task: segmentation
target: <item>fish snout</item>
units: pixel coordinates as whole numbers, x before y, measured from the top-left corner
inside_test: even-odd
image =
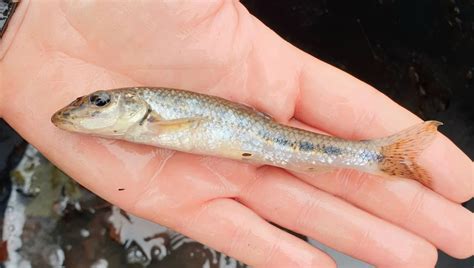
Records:
[[[51,118],[51,121],[55,126],[60,127],[60,126],[65,124],[68,123],[68,119],[70,118],[70,113],[69,109],[64,108],[54,113]]]

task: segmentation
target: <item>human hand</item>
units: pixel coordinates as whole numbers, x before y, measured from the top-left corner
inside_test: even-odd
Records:
[[[472,214],[458,204],[472,197],[472,162],[444,136],[440,135],[421,157],[420,162],[433,175],[433,188],[429,189],[409,180],[388,180],[353,171],[344,170],[321,175],[291,174],[275,167],[257,167],[228,160],[179,153],[152,147],[68,133],[55,128],[50,122],[51,115],[76,97],[100,89],[142,85],[181,88],[219,96],[248,104],[273,116],[277,121],[309,129],[317,129],[343,138],[366,139],[391,134],[416,123],[420,120],[369,86],[342,72],[317,60],[286,43],[251,15],[238,3],[222,1],[207,2],[107,1],[85,1],[69,2],[52,0],[31,2],[24,20],[11,46],[0,64],[0,113],[20,134],[76,180],[105,199],[134,214],[165,225],[253,266],[284,267],[335,266],[327,255],[267,222],[272,222],[311,237],[340,251],[378,266],[433,266],[436,259],[435,246],[455,257],[466,257],[473,254],[471,233],[473,221]]]

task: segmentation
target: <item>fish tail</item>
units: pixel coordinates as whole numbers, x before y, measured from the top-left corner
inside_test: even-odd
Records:
[[[382,160],[379,162],[378,167],[381,172],[388,175],[406,178],[415,180],[429,187],[431,183],[431,178],[427,171],[417,164],[417,156],[426,148],[427,148],[436,136],[438,126],[442,125],[442,123],[437,121],[425,121],[391,136],[384,138],[373,140],[380,147],[380,151],[382,155]]]

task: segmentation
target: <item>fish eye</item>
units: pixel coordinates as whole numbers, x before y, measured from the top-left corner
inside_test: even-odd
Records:
[[[102,107],[106,105],[110,102],[110,95],[105,92],[99,92],[92,94],[89,99],[91,103],[95,105],[95,106]]]

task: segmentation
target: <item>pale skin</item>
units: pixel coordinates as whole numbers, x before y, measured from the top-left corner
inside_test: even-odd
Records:
[[[418,118],[365,83],[304,53],[286,42],[246,11],[240,3],[227,1],[140,1],[24,1],[18,12],[25,13],[23,20],[12,21],[8,34],[0,44],[0,115],[29,142],[74,179],[110,202],[132,213],[171,228],[255,267],[334,267],[335,263],[329,256],[267,222],[272,222],[320,241],[335,249],[380,267],[431,267],[437,261],[436,247],[459,259],[473,255],[473,214],[459,204],[473,197],[473,162],[441,133],[420,158],[420,163],[432,174],[433,184],[431,189],[409,180],[388,179],[348,170],[319,174],[295,174],[274,167],[254,166],[233,161],[169,151],[163,149],[71,133],[55,128],[49,120],[53,113],[77,97],[101,89],[140,85],[182,88],[219,96],[250,105],[273,116],[277,121],[350,139],[364,139],[388,135],[420,122]]]

